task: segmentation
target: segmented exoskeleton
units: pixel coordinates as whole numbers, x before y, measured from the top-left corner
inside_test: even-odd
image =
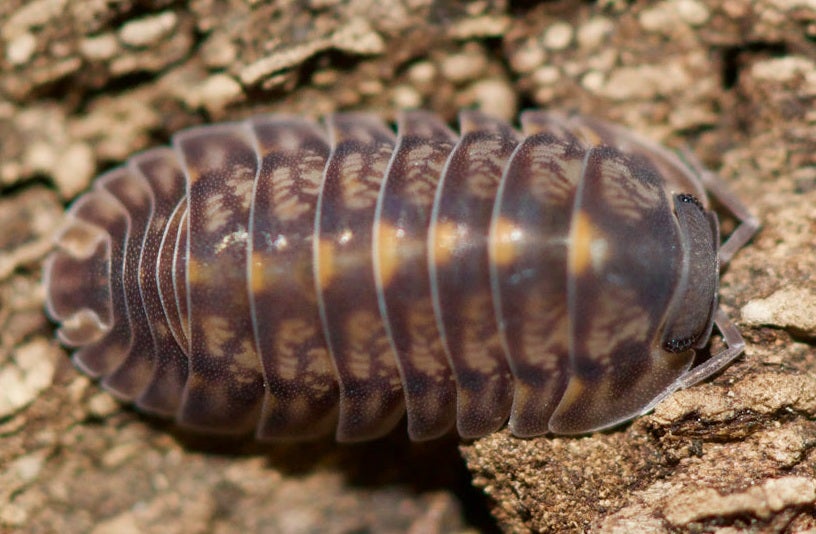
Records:
[[[727,365],[745,347],[739,332],[717,306],[719,267],[754,234],[758,223],[712,174],[694,168],[666,149],[613,125],[585,117],[529,110],[520,116],[521,131],[477,111],[461,111],[458,136],[440,119],[425,111],[401,112],[396,134],[381,120],[367,113],[330,115],[323,126],[298,117],[275,115],[189,129],[174,136],[172,148],[156,148],[136,155],[104,175],[72,205],[45,269],[48,314],[61,324],[58,337],[75,351],[74,362],[119,398],[193,428],[232,433],[254,430],[260,439],[306,439],[334,431],[339,441],[371,440],[390,431],[406,411],[410,438],[420,440],[441,436],[455,424],[461,436],[471,438],[494,432],[507,422],[516,436],[581,433],[608,427],[641,414],[676,389],[696,383]],[[721,247],[717,217],[709,209],[706,188],[742,222]],[[727,347],[693,369],[694,351],[707,345],[714,323],[723,335]]]

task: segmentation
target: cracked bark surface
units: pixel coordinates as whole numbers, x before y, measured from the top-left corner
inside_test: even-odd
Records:
[[[666,0],[658,2],[532,3],[491,0],[482,2],[337,0],[264,2],[144,0],[7,0],[0,5],[0,410],[0,531],[41,532],[319,532],[571,531],[628,532],[797,532],[816,528],[816,283],[816,112],[816,5],[807,0]],[[747,353],[713,380],[671,396],[652,413],[616,430],[579,438],[515,439],[504,431],[469,444],[451,439],[411,446],[401,432],[382,441],[348,448],[329,443],[271,447],[194,438],[123,407],[74,369],[43,313],[39,268],[65,204],[87,187],[94,176],[138,150],[165,142],[173,131],[190,125],[273,111],[319,116],[337,109],[369,109],[392,118],[397,108],[425,106],[452,121],[458,108],[476,106],[509,120],[525,107],[559,107],[609,118],[675,147],[688,148],[723,178],[762,219],[763,229],[731,262],[721,280],[721,301],[748,341]]]

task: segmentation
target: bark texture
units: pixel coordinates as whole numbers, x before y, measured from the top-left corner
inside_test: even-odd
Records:
[[[246,1],[242,0],[5,0],[0,3],[0,532],[447,532],[462,531],[737,532],[798,532],[816,529],[816,137],[816,4],[811,0],[692,0],[567,2],[387,0]],[[166,142],[173,131],[190,125],[273,111],[319,116],[337,109],[368,109],[390,117],[403,107],[426,107],[453,121],[460,107],[478,107],[509,120],[526,107],[560,107],[619,121],[664,143],[690,150],[725,179],[763,221],[763,231],[733,259],[721,281],[721,300],[748,340],[747,354],[713,380],[669,397],[651,414],[617,430],[580,438],[515,439],[505,431],[459,447],[454,439],[419,446],[408,444],[402,432],[379,442],[351,447],[322,444],[265,447],[189,437],[123,407],[74,369],[42,310],[40,266],[66,203],[87,188],[93,176],[142,148]]]

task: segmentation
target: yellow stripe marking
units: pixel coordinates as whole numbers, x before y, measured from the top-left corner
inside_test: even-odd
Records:
[[[207,278],[206,269],[204,265],[192,258],[188,258],[186,263],[187,275],[187,282],[191,285],[195,285],[201,282],[206,282]]]
[[[495,222],[490,236],[490,240],[489,244],[491,261],[496,265],[504,267],[510,265],[516,260],[519,255],[519,251],[525,236],[523,228],[517,225],[511,220],[504,217],[499,217]]]
[[[401,242],[404,240],[405,234],[404,230],[381,221],[376,229],[377,235],[378,273],[380,281],[383,287],[387,287],[396,273],[401,263],[401,252],[405,244]]]
[[[560,401],[556,410],[556,413],[562,413],[574,405],[582,396],[586,389],[584,381],[577,377],[572,377],[569,381],[568,385]]]
[[[590,266],[597,271],[601,269],[607,256],[608,243],[600,229],[594,224],[589,216],[583,211],[578,211],[573,218],[570,239],[570,248],[568,266],[569,274],[573,276],[579,276],[585,273]]]
[[[444,222],[436,225],[432,244],[434,254],[434,262],[438,265],[444,265],[449,263],[457,250],[459,241],[461,236],[456,224],[452,222]]]
[[[334,266],[335,256],[334,243],[328,240],[320,239],[317,244],[316,272],[320,288],[327,288],[335,276],[335,264]]]
[[[264,292],[270,284],[267,284],[265,269],[265,262],[264,255],[259,252],[255,251],[251,253],[250,278],[250,287],[253,294],[258,294]]]

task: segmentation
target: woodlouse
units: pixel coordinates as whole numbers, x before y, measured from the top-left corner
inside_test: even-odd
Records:
[[[435,438],[455,426],[467,439],[493,432],[507,423],[516,436],[581,433],[612,426],[647,411],[672,391],[698,382],[725,366],[745,348],[741,335],[717,305],[719,266],[751,238],[759,224],[713,174],[699,171],[670,151],[618,127],[587,117],[529,110],[520,116],[521,131],[474,110],[459,113],[460,137],[430,112],[401,112],[396,134],[378,117],[361,113],[334,114],[323,127],[299,117],[276,115],[190,129],[173,136],[173,146],[144,151],[103,176],[73,204],[46,265],[47,308],[63,343],[75,348],[74,362],[118,397],[190,427],[221,432],[255,432],[260,439],[304,439],[335,432],[339,441],[371,440],[388,432],[406,412],[411,439]],[[741,223],[721,248],[717,217],[708,209],[707,188]],[[694,351],[706,345],[715,322],[727,347],[693,369]]]

